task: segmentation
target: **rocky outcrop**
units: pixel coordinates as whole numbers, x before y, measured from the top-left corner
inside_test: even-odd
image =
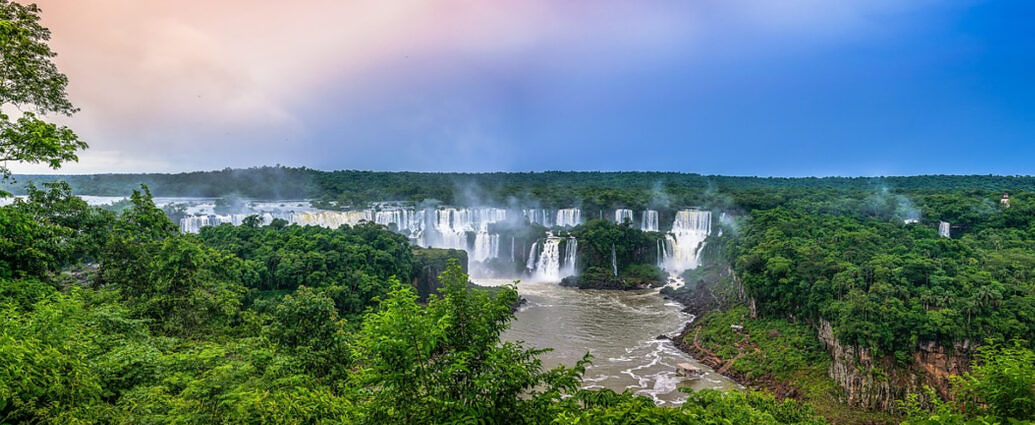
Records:
[[[933,343],[920,344],[909,365],[902,365],[889,356],[876,357],[866,348],[844,345],[837,339],[829,322],[821,319],[818,328],[818,337],[825,345],[832,358],[828,376],[843,389],[842,401],[852,406],[878,410],[890,410],[896,408],[896,403],[910,393],[925,394],[922,390],[925,385],[936,389],[942,397],[947,397],[950,389],[949,375],[958,375],[966,371],[971,357],[972,348],[968,342],[958,343],[950,350]]]

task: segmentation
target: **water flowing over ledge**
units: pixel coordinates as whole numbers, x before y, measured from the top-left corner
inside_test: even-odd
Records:
[[[256,215],[264,226],[280,219],[289,224],[312,225],[334,228],[344,225],[356,226],[367,221],[381,225],[407,236],[416,246],[464,250],[472,263],[471,271],[476,277],[486,273],[481,265],[506,263],[508,270],[525,270],[513,277],[532,276],[540,280],[558,280],[577,274],[578,240],[563,231],[583,224],[583,211],[578,208],[545,209],[537,208],[513,209],[494,207],[435,207],[417,208],[385,203],[366,209],[341,211],[319,210],[302,201],[252,203],[246,210],[228,214],[216,214],[212,199],[191,204],[180,221],[180,230],[185,233],[198,233],[203,227],[228,223],[240,226],[248,216]],[[670,286],[681,287],[680,273],[698,265],[701,250],[712,229],[711,212],[691,209],[676,211],[669,231],[659,236],[657,243],[657,265],[670,274]],[[638,213],[630,209],[615,209],[611,218],[617,223],[630,223],[645,232],[659,232],[661,227],[660,213],[655,210],[643,210]],[[498,230],[535,225],[561,232],[559,237],[552,232],[537,240],[516,241],[512,232],[506,241]],[[612,264],[613,274],[618,275],[618,264]]]

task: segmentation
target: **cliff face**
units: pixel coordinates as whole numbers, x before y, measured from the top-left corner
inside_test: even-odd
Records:
[[[446,268],[450,259],[456,259],[461,266],[464,273],[468,273],[468,262],[467,253],[462,250],[423,248],[414,248],[413,251],[415,259],[414,272],[412,283],[422,301],[426,300],[428,296],[438,290],[442,285],[438,277]]]
[[[967,370],[972,350],[968,342],[958,343],[950,351],[934,343],[920,344],[910,364],[903,366],[887,356],[876,359],[868,349],[844,345],[836,338],[829,322],[822,319],[819,324],[818,335],[831,355],[832,362],[827,375],[844,390],[843,401],[851,406],[881,410],[890,410],[896,407],[896,401],[904,399],[907,393],[922,393],[923,386],[927,385],[937,390],[942,397],[947,397],[950,387],[949,376],[961,374]]]

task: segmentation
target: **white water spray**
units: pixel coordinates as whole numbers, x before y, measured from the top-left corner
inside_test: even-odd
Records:
[[[711,211],[684,210],[677,212],[673,225],[672,230],[666,237],[664,249],[664,261],[663,268],[671,274],[680,275],[683,271],[695,268],[699,265],[699,254],[711,229]]]
[[[576,274],[576,264],[578,243],[576,238],[572,237],[569,237],[566,242],[561,270],[562,277],[571,276]]]
[[[556,214],[555,225],[559,227],[573,227],[579,225],[581,222],[581,210],[577,208],[569,208],[565,209],[559,209]]]
[[[641,230],[647,232],[655,232],[659,231],[659,218],[658,211],[654,210],[646,210],[642,212],[641,225]]]
[[[537,258],[536,255],[538,242],[534,242],[531,247],[526,263],[526,270],[530,273],[534,273],[536,269],[536,262]]]
[[[560,268],[560,261],[559,244],[562,239],[551,235],[544,241],[543,248],[539,255],[538,261],[536,264],[535,278],[541,281],[548,281],[553,282],[560,281],[561,277]]]
[[[611,256],[611,260],[613,272],[613,274],[616,278],[618,275],[616,256],[616,251],[614,243],[612,243]]]
[[[633,211],[629,209],[616,209],[615,212],[615,222],[619,224],[623,223],[627,220],[631,222],[633,221]]]

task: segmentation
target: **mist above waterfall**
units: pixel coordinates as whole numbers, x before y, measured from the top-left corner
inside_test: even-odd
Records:
[[[908,223],[920,221],[921,216],[921,211],[915,207],[912,201],[906,195],[891,193],[886,186],[881,186],[872,194],[864,199],[865,214],[871,217],[889,220],[894,220]]]

